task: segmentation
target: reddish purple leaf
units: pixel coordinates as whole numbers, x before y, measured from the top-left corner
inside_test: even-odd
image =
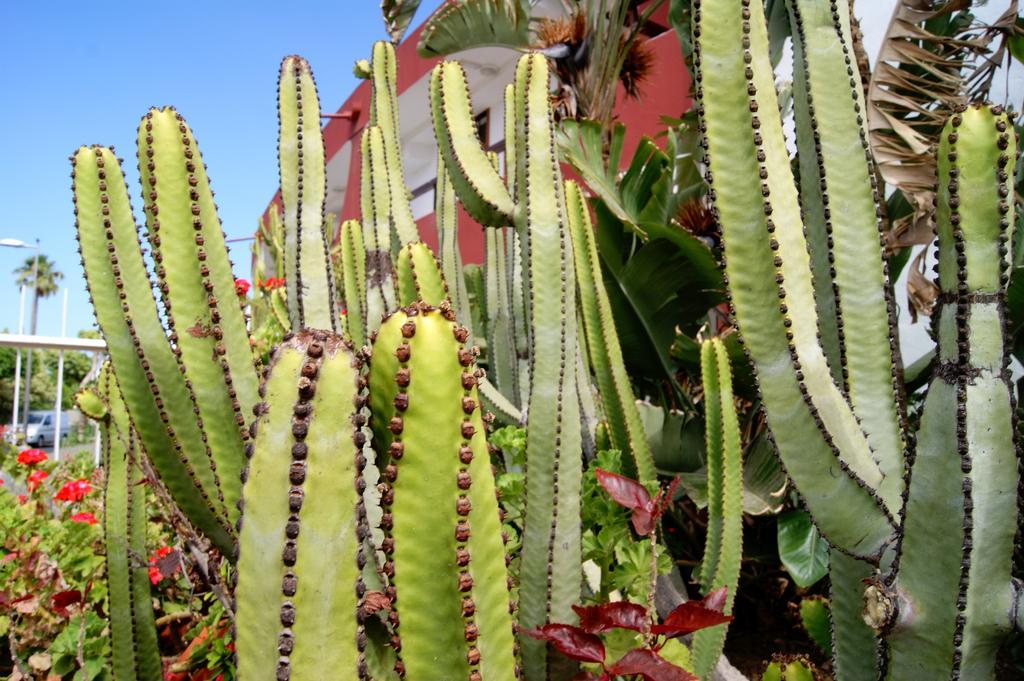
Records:
[[[732,616],[723,614],[722,610],[725,603],[725,587],[709,593],[702,601],[687,601],[676,608],[667,616],[663,624],[652,626],[652,632],[656,634],[662,634],[671,638],[728,622],[732,620]]]
[[[649,536],[653,530],[658,516],[649,508],[641,508],[633,511],[631,517],[631,522],[637,534],[644,537]]]
[[[162,578],[168,578],[174,576],[181,566],[181,554],[175,548],[161,556],[156,560],[155,564]]]
[[[614,501],[625,508],[633,510],[640,509],[653,510],[651,497],[644,486],[632,479],[596,468],[595,473],[598,482]]]
[[[647,681],[699,681],[697,677],[662,658],[656,653],[646,648],[637,648],[628,652],[609,669],[612,674],[628,676],[629,675],[638,675]]]
[[[699,602],[707,609],[719,612],[723,612],[726,604],[727,594],[727,587],[723,586],[710,592]]]
[[[68,608],[72,605],[82,602],[82,595],[80,591],[76,590],[65,590],[53,595],[51,599],[53,610],[55,613],[63,617],[69,617],[69,613]]]
[[[553,623],[548,623],[537,629],[523,629],[522,632],[533,638],[551,643],[555,649],[573,660],[603,664],[605,657],[605,650],[601,639],[597,636],[572,625]]]
[[[638,604],[622,601],[584,607],[574,605],[573,608],[580,620],[580,628],[590,633],[596,634],[616,628],[622,628],[640,632],[644,630],[646,618],[646,611],[644,607]]]

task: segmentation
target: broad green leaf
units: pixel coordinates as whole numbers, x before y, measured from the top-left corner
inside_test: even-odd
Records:
[[[827,573],[829,561],[827,544],[811,521],[810,515],[804,510],[795,510],[779,515],[777,523],[777,535],[779,556],[784,566],[797,585],[803,588],[808,588],[817,582]]]

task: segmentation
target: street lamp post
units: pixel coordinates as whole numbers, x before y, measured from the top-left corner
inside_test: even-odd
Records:
[[[32,312],[30,334],[35,336],[37,324],[38,300],[38,267],[40,251],[39,239],[36,240],[34,245],[15,239],[5,238],[0,240],[0,246],[15,248],[35,248],[33,263],[32,306]],[[33,356],[32,351],[28,349],[27,354],[25,387],[24,394],[23,423],[27,425],[31,391],[31,380]]]

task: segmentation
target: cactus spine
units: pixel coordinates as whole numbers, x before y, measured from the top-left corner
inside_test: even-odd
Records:
[[[566,224],[566,206],[554,142],[554,123],[548,100],[548,64],[543,56],[531,53],[518,60],[514,88],[514,156],[506,160],[516,167],[507,174],[515,178],[511,193],[477,140],[464,70],[455,62],[441,62],[431,75],[430,96],[435,133],[453,185],[466,210],[482,224],[497,227],[514,223],[524,249],[524,289],[528,291],[528,322],[530,330],[530,405],[543,405],[529,411],[527,422],[527,449],[526,514],[522,551],[519,626],[534,627],[548,621],[569,622],[575,618],[570,606],[578,599],[581,587],[579,507],[581,476],[581,437],[575,366],[577,359],[576,289],[571,239]],[[525,677],[543,678],[546,668],[546,651],[539,641],[522,639]]]
[[[945,130],[939,154],[939,269],[943,308],[937,323],[940,363],[929,391],[916,446],[905,421],[893,307],[877,232],[877,195],[864,127],[861,87],[849,46],[849,8],[845,2],[788,2],[804,97],[798,117],[802,176],[814,167],[821,205],[806,213],[819,223],[805,240],[775,98],[761,3],[739,0],[695,5],[697,88],[712,196],[723,232],[732,303],[748,352],[755,365],[771,431],[781,457],[822,532],[833,546],[833,618],[838,679],[909,678],[992,679],[996,649],[1011,625],[1014,596],[1010,578],[1018,478],[1002,314],[1008,271],[1008,229],[1013,220],[1007,177],[1016,152],[1012,129],[1003,113],[977,106],[955,114]],[[870,637],[854,621],[859,580],[871,571],[875,565],[864,617],[883,640],[875,671]],[[831,291],[811,285],[814,277],[829,277]],[[841,362],[831,381],[826,355]],[[777,292],[764,294],[764,281],[777,283]]]
[[[482,373],[475,370],[473,350],[465,346],[469,331],[456,324],[448,306],[436,310],[423,302],[394,313],[382,325],[374,342],[369,381],[373,431],[383,475],[384,572],[393,588],[393,647],[400,652],[396,671],[416,679],[480,678],[485,679],[515,679],[518,675],[515,659],[509,589],[498,507],[476,384]]]

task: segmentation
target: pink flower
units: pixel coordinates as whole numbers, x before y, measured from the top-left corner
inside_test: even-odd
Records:
[[[54,498],[61,501],[74,502],[82,500],[92,489],[90,482],[85,479],[80,479],[66,483],[57,493]]]
[[[41,482],[47,478],[49,474],[43,470],[35,470],[27,477],[27,487],[30,492],[34,491],[39,486]]]
[[[92,512],[80,512],[69,517],[72,523],[82,523],[92,525],[97,523],[97,520]]]
[[[27,449],[20,452],[17,457],[17,462],[22,465],[31,467],[46,460],[47,456],[43,450],[37,449]]]
[[[245,279],[237,278],[234,283],[235,287],[236,294],[239,296],[246,296],[251,286],[250,282]]]

